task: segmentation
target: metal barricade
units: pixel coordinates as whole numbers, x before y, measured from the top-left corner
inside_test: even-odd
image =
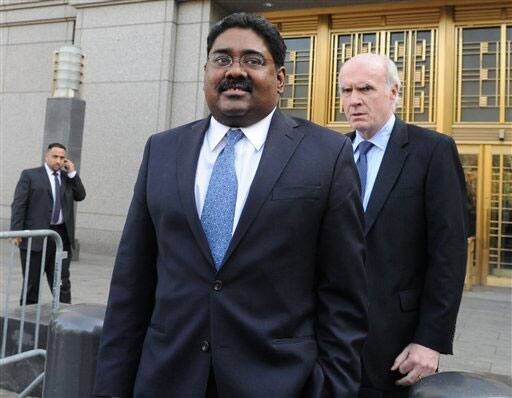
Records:
[[[23,277],[23,281],[17,349],[17,353],[7,356],[6,353],[7,339],[8,339],[7,333],[9,320],[9,304],[14,265],[15,253],[18,249],[13,243],[11,246],[11,250],[8,262],[8,266],[3,307],[3,325],[2,342],[0,356],[0,366],[11,364],[20,361],[39,356],[46,358],[46,350],[39,348],[39,341],[41,313],[41,296],[43,276],[45,268],[45,262],[48,237],[54,240],[56,246],[54,276],[52,292],[52,313],[56,313],[59,309],[62,260],[66,258],[67,253],[63,251],[63,245],[62,240],[58,233],[52,230],[27,230],[25,231],[6,231],[0,232],[0,239],[28,238],[27,247],[27,254],[25,264],[25,271]],[[39,289],[35,323],[34,344],[32,349],[23,351],[23,340],[25,324],[25,318],[27,306],[27,298],[28,282],[30,267],[30,258],[32,243],[32,238],[44,238],[43,242],[41,258],[41,266],[39,278]],[[19,397],[26,397],[44,378],[44,372],[41,372],[19,395]]]

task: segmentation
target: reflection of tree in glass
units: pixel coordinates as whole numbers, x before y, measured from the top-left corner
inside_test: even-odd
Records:
[[[477,174],[475,170],[467,169],[464,170],[466,182],[467,197],[468,217],[468,236],[475,236],[476,232],[476,203],[477,181]]]
[[[505,269],[512,269],[512,156],[508,155],[503,155],[503,169],[502,192],[502,232],[501,246],[502,250],[501,267]]]

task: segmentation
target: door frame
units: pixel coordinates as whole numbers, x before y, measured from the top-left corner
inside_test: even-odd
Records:
[[[489,258],[490,242],[490,221],[491,205],[492,183],[492,156],[498,154],[510,154],[512,151],[512,144],[501,142],[492,143],[470,142],[458,142],[457,146],[460,155],[477,155],[477,161],[476,217],[476,227],[474,252],[475,260],[473,267],[468,262],[468,268],[466,280],[468,286],[479,284],[493,286],[512,287],[512,278],[495,276],[490,274]]]

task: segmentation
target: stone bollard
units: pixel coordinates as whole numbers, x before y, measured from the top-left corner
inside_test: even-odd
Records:
[[[45,397],[71,397],[76,398],[91,397],[93,392],[96,366],[96,360],[106,307],[102,305],[92,304],[79,304],[69,306],[58,312],[49,325],[49,332],[44,385],[43,389]]]
[[[512,397],[512,387],[509,379],[505,376],[501,378],[496,375],[449,371],[451,372],[442,372],[426,377],[412,387],[408,398],[499,398]]]

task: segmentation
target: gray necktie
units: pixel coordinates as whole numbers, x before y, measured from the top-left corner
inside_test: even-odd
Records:
[[[52,217],[51,224],[57,224],[60,215],[61,209],[60,187],[60,183],[57,172],[53,172],[55,189],[55,197],[53,213]]]
[[[238,186],[235,168],[235,157],[234,150],[235,144],[243,137],[243,132],[239,129],[230,129],[226,135],[227,143],[216,159],[211,175],[201,216],[201,220],[217,270],[220,269],[224,256],[231,241]]]
[[[365,191],[366,191],[367,173],[367,154],[374,144],[368,141],[361,141],[358,146],[359,152],[359,157],[357,163],[357,167],[360,178],[361,184],[361,200],[364,201]]]

